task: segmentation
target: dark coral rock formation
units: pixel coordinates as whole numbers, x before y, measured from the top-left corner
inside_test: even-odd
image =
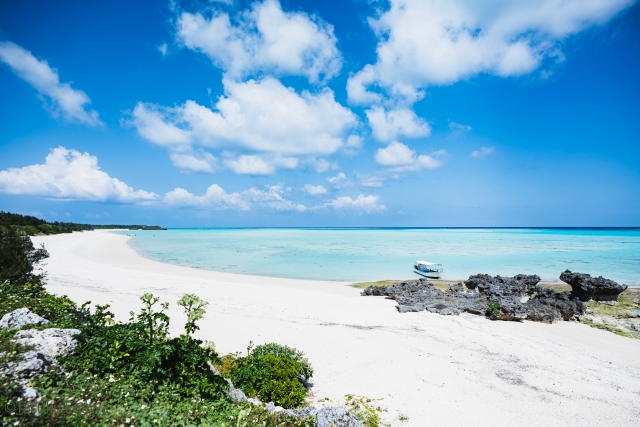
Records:
[[[566,270],[560,275],[560,279],[568,284],[572,287],[571,298],[579,298],[580,301],[587,302],[591,300],[598,301],[617,301],[620,294],[629,287],[626,285],[621,285],[611,280],[601,277],[593,278],[588,274],[576,273]]]
[[[538,284],[540,278],[536,275],[519,275],[512,277],[493,276],[479,274],[471,276],[464,284],[461,282],[450,286],[446,292],[439,291],[426,279],[401,282],[388,287],[369,287],[361,293],[366,296],[383,296],[397,301],[399,313],[425,311],[445,315],[457,315],[463,312],[487,316],[495,320],[520,320],[527,319],[542,322],[551,323],[560,320],[570,320],[584,313],[585,308],[578,298],[572,298],[568,292],[558,292],[551,289],[543,289]],[[488,305],[492,302],[500,308],[491,311]]]

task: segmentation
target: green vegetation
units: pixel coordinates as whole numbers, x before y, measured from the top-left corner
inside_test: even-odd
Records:
[[[638,332],[625,331],[610,325],[597,323],[591,320],[586,318],[581,318],[580,321],[585,324],[592,327],[599,329],[605,330],[616,334],[622,336],[630,338],[640,339],[640,333]]]
[[[185,326],[186,337],[189,338],[195,331],[201,329],[194,323],[198,320],[202,319],[205,313],[204,308],[209,304],[193,294],[186,294],[176,303],[183,307],[187,316],[187,322]]]
[[[345,404],[351,414],[352,414],[362,422],[365,427],[379,427],[390,426],[382,422],[380,415],[384,411],[380,406],[374,407],[375,399],[356,396],[349,394],[345,396]],[[405,419],[400,421],[405,421],[409,419],[405,417]]]
[[[399,282],[397,281],[392,281],[386,280],[388,281],[367,282],[355,283],[348,286],[359,288],[367,288],[372,286],[375,287],[382,287],[391,286]]]
[[[36,249],[29,238],[24,238],[15,228],[4,228],[0,227],[0,282],[7,282],[11,284],[23,286],[26,282],[35,283],[40,283],[42,280],[42,275],[34,274],[34,267],[43,260],[49,256],[47,252],[43,247]]]
[[[253,355],[237,358],[232,364],[229,370],[230,377],[236,387],[240,388],[250,397],[257,397],[264,402],[272,401],[277,405],[287,408],[296,408],[301,406],[304,402],[307,392],[298,378],[300,367],[294,360],[288,357],[280,357],[269,354],[263,355]]]
[[[348,286],[359,288],[378,287],[382,287],[391,286],[402,281],[396,280],[383,280],[385,281],[370,282],[366,282],[354,283]],[[458,283],[457,281],[435,280],[429,280],[429,284],[430,283],[437,289],[443,292],[446,292],[451,284]]]
[[[116,229],[139,230],[166,230],[158,226],[134,225],[99,225],[81,224],[65,222],[49,222],[32,216],[16,214],[0,211],[0,229],[4,229],[11,228],[19,231],[21,234],[29,236],[69,233],[76,231],[91,231],[95,229]]]
[[[313,425],[312,421],[293,418],[281,413],[271,413],[258,406],[230,401],[224,392],[228,386],[225,379],[211,370],[211,365],[226,366],[226,371],[247,394],[288,407],[298,407],[304,402],[307,392],[298,377],[303,368],[292,356],[302,357],[302,353],[284,346],[269,345],[273,348],[287,349],[293,356],[269,354],[249,355],[243,358],[230,355],[219,357],[212,344],[192,338],[198,327],[196,322],[202,318],[206,304],[195,295],[185,295],[178,303],[184,308],[188,318],[183,335],[173,338],[168,334],[170,319],[165,313],[169,305],[150,294],[141,296],[142,308],[138,314],[132,313],[128,322],[116,323],[107,305],[90,308],[90,302],[79,307],[67,297],[52,295],[43,287],[43,277],[33,274],[34,266],[47,256],[45,251],[34,257],[34,249],[28,237],[19,236],[16,229],[4,229],[1,233],[13,233],[12,237],[0,241],[1,262],[9,263],[11,272],[0,284],[0,316],[21,307],[26,307],[51,321],[45,327],[75,328],[80,330],[77,348],[72,355],[58,358],[60,365],[29,385],[40,392],[41,400],[29,403],[19,398],[20,386],[4,375],[4,369],[0,369],[0,416],[3,425],[40,426],[153,426],[160,425],[183,426],[233,426],[256,427],[273,426],[296,427]],[[0,331],[0,367],[20,359],[22,353],[28,349],[10,341],[16,330]],[[10,262],[5,259],[5,253],[11,254]]]
[[[501,313],[500,308],[500,304],[499,302],[494,300],[494,301],[489,302],[487,309],[488,313],[494,316],[499,316]]]
[[[613,304],[590,301],[585,303],[587,316],[581,318],[581,322],[595,328],[606,330],[615,334],[631,338],[640,339],[640,332],[638,329],[640,322],[638,319],[640,311],[640,303],[636,302],[640,297],[640,290],[631,288],[623,292],[618,298],[618,302]],[[625,329],[614,326],[616,323]]]
[[[270,343],[258,346],[250,353],[255,356],[258,356],[270,354],[279,357],[286,357],[294,360],[298,364],[299,368],[298,374],[307,379],[311,378],[313,375],[313,369],[307,358],[304,357],[304,354],[296,349],[274,343]]]
[[[619,296],[618,304],[610,305],[605,303],[591,302],[585,303],[587,309],[587,313],[599,316],[611,316],[617,318],[624,318],[635,317],[634,310],[640,310],[640,304],[635,302],[637,297],[635,299],[631,296],[624,293]]]
[[[448,290],[450,285],[457,282],[448,281],[440,280],[429,280],[430,283],[437,289],[443,292],[445,292]]]

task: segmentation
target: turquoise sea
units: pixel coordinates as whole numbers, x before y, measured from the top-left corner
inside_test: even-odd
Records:
[[[544,279],[556,279],[565,269],[603,276],[635,287],[640,286],[640,229],[363,229],[266,228],[262,229],[172,229],[165,231],[119,232],[134,235],[129,244],[143,256],[159,261],[197,268],[228,272],[289,278],[356,281],[371,281],[389,279],[403,279],[417,277],[412,271],[414,260],[423,260],[441,263],[444,269],[443,279],[462,279],[477,273],[512,275],[520,273],[537,274]]]

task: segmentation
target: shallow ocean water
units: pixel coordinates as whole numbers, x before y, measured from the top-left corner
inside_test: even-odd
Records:
[[[442,279],[463,279],[472,274],[485,273],[493,275],[536,274],[546,280],[557,279],[565,269],[603,276],[635,287],[640,286],[640,229],[380,229],[323,229],[303,228],[265,229],[173,229],[165,231],[121,231],[117,233],[134,235],[129,244],[142,255],[155,260],[179,265],[218,271],[278,277],[323,280],[368,281],[420,277],[412,272],[415,259],[441,263],[444,269]]]

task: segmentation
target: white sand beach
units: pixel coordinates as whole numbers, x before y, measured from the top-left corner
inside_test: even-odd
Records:
[[[175,303],[184,293],[194,293],[210,302],[205,318],[200,322],[199,338],[213,341],[219,353],[244,352],[250,340],[257,344],[272,342],[290,345],[305,352],[315,369],[312,399],[317,406],[326,405],[318,402],[326,398],[339,405],[346,393],[380,399],[377,404],[387,410],[383,417],[394,426],[500,426],[636,426],[640,424],[640,341],[622,337],[577,323],[563,322],[551,325],[531,322],[499,322],[472,315],[443,316],[426,312],[398,314],[394,301],[376,297],[361,297],[359,290],[342,283],[271,278],[206,271],[156,262],[138,255],[127,243],[128,237],[104,231],[32,238],[36,244],[44,243],[51,256],[46,262],[48,290],[58,294],[66,294],[78,303],[89,300],[96,304],[110,304],[119,320],[127,320],[130,310],[139,311],[141,293],[150,292],[171,303],[172,333],[178,335],[182,329],[184,317]],[[408,417],[408,421],[400,422],[400,415]]]

